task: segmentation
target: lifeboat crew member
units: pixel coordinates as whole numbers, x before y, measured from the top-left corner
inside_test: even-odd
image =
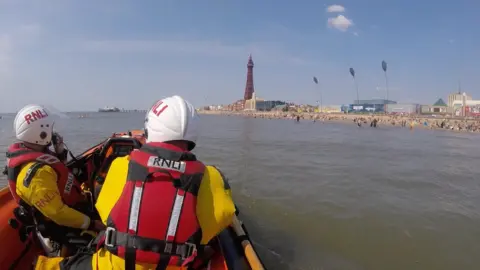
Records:
[[[94,251],[67,258],[49,258],[42,256],[38,258],[35,269],[186,269],[205,260],[202,253],[206,244],[223,230],[230,225],[235,214],[235,208],[228,183],[221,172],[215,166],[206,166],[190,151],[195,147],[197,138],[198,116],[193,106],[178,95],[157,101],[147,113],[145,124],[146,143],[139,149],[132,151],[129,156],[116,158],[112,163],[95,207],[108,227],[101,237],[97,237],[98,243]]]
[[[59,229],[75,228],[80,229],[101,230],[105,227],[100,220],[92,220],[86,215],[72,208],[79,202],[83,202],[85,198],[74,176],[64,164],[68,153],[63,144],[63,138],[53,131],[54,120],[46,108],[40,105],[31,104],[24,107],[17,114],[14,121],[14,129],[18,141],[9,147],[7,153],[7,164],[5,172],[8,176],[9,187],[12,195],[20,206],[32,211],[36,217],[40,217],[47,223],[43,223],[44,227],[53,227],[48,225],[54,223],[59,226],[50,229],[44,228],[50,232],[54,231],[60,236]],[[48,148],[52,143],[52,139],[57,141],[54,145],[55,153],[51,152]]]

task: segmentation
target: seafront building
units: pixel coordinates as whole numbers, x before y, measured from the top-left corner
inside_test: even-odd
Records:
[[[454,107],[454,104],[459,102],[463,103],[464,99],[466,101],[472,100],[472,97],[469,95],[465,93],[461,93],[460,91],[453,93],[448,96],[448,107]]]
[[[456,93],[450,94],[448,98],[449,106],[452,110],[453,115],[458,116],[469,116],[476,117],[480,116],[480,100],[473,100],[471,96],[466,93],[462,93],[459,91]]]
[[[422,114],[437,115],[447,115],[452,114],[452,108],[447,105],[443,100],[444,99],[440,98],[432,105],[423,105],[422,104],[420,113]]]
[[[383,99],[371,99],[367,100],[354,100],[352,104],[344,105],[342,105],[342,109],[341,107],[342,112],[349,113],[357,113],[361,112],[363,113],[367,112],[374,113],[385,112],[385,109],[387,105],[392,104],[396,104],[397,102],[395,101]]]
[[[459,116],[480,117],[480,100],[475,100],[469,95],[464,92],[459,91],[448,95],[447,103],[441,98],[431,105],[420,104],[416,103],[399,103],[393,100],[381,99],[354,100],[351,104],[337,105],[320,105],[318,101],[316,105],[297,105],[290,102],[275,100],[268,100],[258,97],[254,86],[253,75],[254,61],[250,53],[247,63],[247,74],[243,97],[244,98],[227,105],[214,105],[205,107],[204,109],[211,110],[244,111],[293,111],[297,112],[350,113],[376,113],[399,114],[423,114],[430,115]]]
[[[421,105],[416,103],[397,103],[395,104],[387,104],[386,109],[386,113],[391,114],[419,114],[421,111]]]

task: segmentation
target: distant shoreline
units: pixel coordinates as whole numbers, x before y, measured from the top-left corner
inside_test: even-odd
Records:
[[[281,112],[277,111],[273,112],[251,111],[217,111],[199,110],[198,114],[209,115],[238,116],[253,118],[278,119],[292,120],[298,116],[304,121],[327,122],[333,122],[358,125],[359,121],[362,126],[369,127],[372,121],[376,118],[379,126],[392,126],[408,128],[412,129],[417,128],[437,130],[437,129],[461,132],[471,132],[480,133],[480,120],[476,119],[462,119],[442,117],[428,117],[420,115],[369,115],[355,114],[333,113],[315,113]]]

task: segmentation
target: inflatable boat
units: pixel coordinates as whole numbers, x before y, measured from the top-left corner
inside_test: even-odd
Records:
[[[36,229],[18,224],[14,210],[17,206],[7,186],[0,190],[0,236],[0,263],[1,269],[32,269],[35,258],[39,255],[46,255],[45,247],[41,243],[42,237]],[[86,193],[91,195],[92,206],[101,188],[101,184],[112,161],[117,157],[128,155],[133,149],[141,147],[145,140],[142,131],[130,131],[123,133],[115,133],[104,141],[92,147],[80,155],[72,158],[67,165],[76,176],[86,187]],[[255,250],[245,227],[237,216],[231,225],[216,237],[212,242],[210,259],[198,269],[220,270],[241,269],[265,269]],[[28,229],[32,230],[27,235],[24,231]]]

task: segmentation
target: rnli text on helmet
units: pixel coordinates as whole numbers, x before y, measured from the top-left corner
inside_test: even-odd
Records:
[[[157,116],[158,116],[169,106],[167,105],[163,106],[160,110],[158,109],[163,103],[163,101],[161,100],[157,102],[152,108],[153,113]]]
[[[48,116],[47,112],[43,109],[41,110],[37,110],[28,114],[25,115],[24,118],[28,125],[31,123],[35,122],[37,120],[44,118]]]

